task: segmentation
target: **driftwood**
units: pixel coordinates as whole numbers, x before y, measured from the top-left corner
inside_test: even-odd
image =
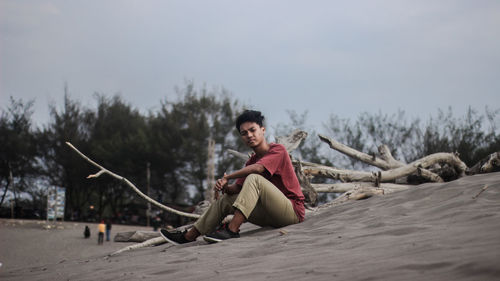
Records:
[[[384,195],[385,193],[383,189],[371,187],[360,187],[346,192],[341,195],[332,201],[328,203],[321,207],[328,207],[344,203],[347,201],[352,200],[360,200],[367,199],[373,196],[378,195]]]
[[[470,169],[460,159],[457,154],[449,153],[434,153],[408,164],[403,163],[395,159],[386,145],[378,146],[379,157],[363,153],[320,134],[320,139],[334,149],[348,156],[381,169],[381,171],[358,171],[342,169],[294,159],[292,157],[292,162],[296,169],[296,173],[304,193],[307,197],[316,199],[317,193],[344,193],[335,200],[335,204],[349,200],[366,198],[374,195],[383,194],[409,189],[411,185],[395,184],[392,182],[406,182],[408,177],[419,178],[429,182],[442,182],[446,179],[461,177],[467,174],[500,170],[500,153],[494,153]],[[290,140],[295,144],[288,146],[295,149],[300,143],[307,135],[303,134],[299,135],[300,131],[296,130],[289,137],[277,137],[277,141]],[[316,176],[330,178],[342,182],[329,184],[311,184],[310,179]],[[230,149],[229,153],[243,160],[247,160],[249,156]]]
[[[295,168],[295,172],[298,180],[303,192],[306,199],[306,202],[310,204],[311,206],[315,206],[317,203],[317,196],[318,198],[317,192],[312,186],[309,179],[304,173],[302,167],[302,166],[299,161],[299,163]]]
[[[435,153],[398,168],[386,171],[372,172],[357,171],[349,170],[337,169],[324,166],[320,167],[305,167],[304,171],[307,175],[327,177],[347,182],[357,181],[366,182],[388,182],[416,173],[421,173],[422,168],[426,168],[435,164],[444,162],[449,164],[456,168],[459,172],[460,176],[463,176],[467,167],[455,154],[449,153]]]
[[[228,150],[226,151],[235,157],[240,159],[246,161],[250,158],[252,154],[251,153],[247,154],[239,152],[235,150],[230,149],[226,149]]]
[[[103,174],[107,174],[123,182],[134,190],[140,196],[148,202],[151,203],[159,208],[169,212],[171,212],[181,216],[192,218],[198,218],[201,216],[197,214],[188,213],[180,211],[164,205],[152,199],[143,193],[132,183],[127,179],[108,170],[104,168],[100,165],[95,162],[81,152],[69,142],[66,142],[67,145],[75,151],[83,158],[90,163],[96,167],[100,169],[98,173],[88,176],[87,178],[96,178]]]
[[[92,160],[81,152],[69,142],[66,142],[67,145],[76,152],[84,159],[91,164],[100,169],[98,173],[89,176],[86,178],[96,178],[103,174],[107,174],[117,179],[122,181],[134,190],[140,196],[150,203],[151,203],[159,208],[164,210],[178,215],[187,217],[192,218],[198,218],[202,215],[197,214],[182,212],[164,205],[152,199],[143,193],[132,183],[127,179],[108,170],[103,167]],[[152,246],[159,245],[167,242],[163,237],[156,237],[137,244],[131,245],[110,254],[109,256],[113,256],[129,250],[137,249]],[[188,227],[188,225],[182,227]]]
[[[392,168],[396,168],[404,166],[405,164],[393,158],[392,154],[389,149],[386,145],[382,145],[378,147],[378,150],[381,158],[389,164]],[[434,182],[444,182],[443,178],[439,175],[427,169],[421,169],[420,172],[419,176],[420,176],[429,181]]]
[[[477,174],[482,173],[487,173],[496,171],[500,171],[500,152],[496,152],[491,154],[485,158],[481,160],[465,172],[469,175]]]
[[[476,195],[471,198],[473,199],[477,199],[481,193],[482,193],[487,189],[488,189],[489,186],[487,185],[485,185]]]
[[[141,243],[128,246],[112,253],[108,255],[108,257],[117,255],[126,251],[147,247],[154,246],[166,243],[168,242],[162,237],[157,237],[145,241]]]
[[[128,251],[142,248],[147,247],[159,245],[166,243],[168,242],[158,233],[157,236],[160,236],[158,237],[152,238],[140,243],[128,246],[112,253],[108,255],[108,257],[117,255],[126,251]],[[181,231],[187,230],[188,229],[192,227],[192,224],[188,224],[176,228],[176,230]]]
[[[395,166],[388,162],[380,158],[377,158],[371,155],[365,154],[345,145],[325,136],[319,134],[318,136],[320,140],[328,144],[331,148],[336,150],[350,157],[354,158],[363,162],[379,168],[383,170],[388,170],[395,167]]]
[[[381,171],[358,171],[342,169],[304,161],[300,161],[292,158],[292,162],[304,193],[307,197],[316,198],[317,193],[343,193],[331,202],[324,205],[339,204],[343,202],[368,198],[375,195],[386,194],[411,188],[412,185],[394,184],[394,182],[407,182],[409,177],[415,178],[429,182],[441,182],[466,175],[496,171],[500,171],[500,152],[493,153],[469,169],[460,159],[456,153],[434,153],[408,164],[403,163],[395,159],[386,145],[378,146],[379,157],[363,153],[320,134],[320,139],[334,149],[350,157],[381,169]],[[316,184],[309,181],[315,176],[330,178],[341,182],[325,184]],[[293,138],[292,135],[287,137],[278,137],[277,140],[297,140],[296,144],[289,147],[296,148],[303,139],[299,137]],[[241,159],[248,159],[248,155],[233,150],[228,152]],[[301,132],[297,130],[293,133]]]
[[[306,203],[310,204],[311,206],[315,206],[317,203],[317,198],[318,196],[316,190],[311,186],[309,177],[303,172],[302,165],[301,161],[294,161],[293,157],[291,156],[292,163],[295,163],[295,171],[306,200]],[[276,142],[284,145],[288,153],[290,153],[297,148],[304,139],[308,136],[307,132],[296,129],[290,135],[282,137],[276,137]]]
[[[130,231],[128,232],[120,232],[116,234],[114,238],[114,242],[143,242],[150,239],[160,237],[160,233],[159,232],[151,231]]]
[[[384,170],[388,170],[397,168],[405,166],[403,163],[394,159],[389,149],[386,145],[381,145],[378,149],[381,156],[382,157],[378,158],[374,155],[369,155],[358,151],[345,145],[338,142],[331,138],[322,135],[318,135],[321,140],[326,143],[332,148],[348,156]],[[433,182],[443,182],[443,180],[440,176],[425,169],[421,169],[419,172],[419,175]]]
[[[310,184],[318,193],[344,193],[353,190],[363,188],[375,188],[373,183],[367,182],[354,182],[350,183],[342,183],[320,184]],[[383,190],[385,195],[393,192],[405,190],[409,189],[412,185],[407,185],[387,183],[381,183],[377,188]]]
[[[392,153],[391,153],[389,148],[384,144],[383,144],[378,147],[379,155],[380,153],[380,158],[386,162],[390,168],[396,168],[404,165],[403,163],[393,158]]]
[[[360,200],[367,199],[373,196],[382,195],[387,194],[383,188],[369,187],[357,187],[347,191],[342,194],[333,200],[327,203],[321,205],[311,210],[306,210],[306,214],[315,215],[319,210],[328,208],[334,206],[339,205],[351,200]]]
[[[500,166],[500,152],[495,152],[497,153],[494,153],[489,156],[487,161],[482,165],[481,164],[480,173],[487,173],[492,172],[496,170],[499,170]]]
[[[301,130],[295,129],[290,135],[286,136],[276,137],[275,142],[284,145],[286,149],[289,153],[297,148],[304,139],[308,136],[307,132]]]

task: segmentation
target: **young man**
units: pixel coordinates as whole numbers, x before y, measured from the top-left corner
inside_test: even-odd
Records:
[[[168,241],[174,244],[180,244],[195,241],[198,236],[205,235],[205,240],[212,242],[218,242],[226,239],[239,237],[239,229],[242,223],[247,221],[260,226],[281,227],[303,221],[305,212],[304,203],[304,197],[289,156],[284,146],[280,144],[268,143],[265,138],[265,128],[263,124],[264,117],[260,112],[247,110],[237,118],[236,127],[244,143],[256,152],[247,162],[244,168],[230,174],[226,174],[216,182],[215,189],[222,192],[223,196],[211,204],[208,210],[197,220],[192,228],[187,231],[168,232],[165,228],[160,231],[162,236]],[[214,230],[228,214],[235,214],[230,223],[222,225],[214,231]],[[229,185],[229,180],[236,179],[235,183]]]

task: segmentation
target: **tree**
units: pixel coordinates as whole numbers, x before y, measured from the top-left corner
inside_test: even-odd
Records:
[[[431,116],[426,124],[422,124],[419,117],[408,122],[403,111],[391,115],[379,113],[378,114],[362,113],[355,122],[332,115],[326,128],[330,135],[337,140],[353,148],[373,155],[381,144],[387,145],[394,157],[408,163],[434,153],[441,152],[458,152],[462,160],[469,166],[474,165],[477,161],[494,152],[500,150],[499,140],[500,136],[497,131],[495,121],[499,111],[489,111],[486,107],[486,115],[481,115],[469,107],[464,117],[455,117],[450,107],[447,112],[439,110],[437,117]],[[354,159],[350,159],[351,168],[360,164]]]
[[[21,100],[16,100],[10,97],[10,105],[7,110],[2,110],[0,118],[0,183],[3,190],[0,202],[1,207],[3,204],[7,193],[10,189],[13,195],[16,206],[18,203],[19,193],[28,189],[37,173],[36,165],[38,153],[36,143],[36,131],[32,125],[32,119],[34,101],[29,101],[26,103]]]
[[[194,195],[190,201],[195,204],[204,199],[203,193],[206,188],[207,147],[209,139],[215,140],[219,163],[219,174],[223,170],[229,168],[236,162],[233,158],[226,156],[225,151],[234,138],[234,123],[235,114],[234,107],[237,107],[237,102],[232,102],[228,94],[224,89],[208,91],[205,87],[197,91],[193,82],[188,81],[184,87],[176,89],[179,99],[175,101],[163,100],[160,112],[150,117],[150,127],[152,151],[153,151],[151,166],[154,177],[152,184],[156,185],[157,192],[161,192],[169,203],[179,204],[186,203],[189,197],[189,187],[194,188]]]
[[[497,117],[499,110],[493,111],[489,111],[487,107],[484,115],[480,114],[475,110],[469,107],[463,117],[455,117],[450,107],[447,112],[439,110],[437,118],[431,118],[419,136],[419,142],[422,144],[414,157],[415,159],[427,155],[438,152],[458,152],[462,160],[469,166],[473,165],[483,158],[492,153],[500,150],[499,140],[500,135],[495,124],[495,118]]]
[[[146,118],[116,95],[109,99],[103,95],[95,95],[98,101],[97,110],[92,115],[89,143],[91,155],[106,167],[111,167],[122,175],[135,182],[140,186],[145,187],[146,169],[150,153],[149,142],[147,138],[147,127]],[[109,177],[102,177],[93,181],[95,188],[91,201],[96,204],[99,219],[103,217],[108,206],[107,216],[115,216],[130,203],[135,201],[135,198],[123,184]]]
[[[88,216],[89,208],[88,202],[93,191],[93,187],[91,183],[84,179],[90,172],[88,165],[80,158],[72,153],[69,148],[65,145],[65,141],[70,141],[87,153],[90,151],[89,142],[89,126],[92,119],[92,115],[90,111],[82,107],[78,102],[71,100],[67,87],[65,87],[64,102],[63,110],[58,111],[55,105],[50,105],[51,120],[42,132],[39,143],[42,153],[42,172],[48,186],[66,187],[66,204],[65,208],[66,216],[74,217],[74,219],[81,219]]]

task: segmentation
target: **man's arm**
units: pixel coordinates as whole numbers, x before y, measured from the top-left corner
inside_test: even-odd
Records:
[[[233,179],[242,178],[254,173],[258,174],[262,174],[265,170],[264,166],[260,164],[253,164],[245,167],[228,175],[229,174],[225,174],[222,178],[217,180],[215,187],[216,190],[218,191],[227,189],[227,193],[234,194],[239,192],[240,187],[235,184],[228,186],[228,180]],[[237,187],[237,192],[236,191],[235,193],[236,189]]]
[[[265,167],[263,165],[259,164],[253,164],[246,166],[243,168],[228,175],[223,175],[225,176],[222,178],[226,178],[226,180],[235,179],[245,177],[251,174],[261,174],[265,171]]]

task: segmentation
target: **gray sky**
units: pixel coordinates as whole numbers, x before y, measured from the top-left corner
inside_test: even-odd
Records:
[[[398,0],[336,1],[104,1],[42,1],[0,0],[0,107],[5,108],[11,95],[25,100],[36,99],[35,118],[41,124],[49,121],[48,104],[53,102],[62,108],[63,86],[66,81],[73,98],[95,108],[94,91],[110,95],[120,93],[124,100],[143,111],[159,108],[160,101],[166,97],[176,99],[174,87],[183,85],[185,79],[191,79],[200,87],[205,83],[208,88],[222,86],[242,102],[263,111],[271,125],[288,121],[286,110],[309,111],[309,123],[318,127],[333,113],[341,117],[355,119],[362,111],[392,113],[402,108],[410,117],[426,118],[441,108],[453,107],[455,114],[461,115],[468,105],[482,111],[486,105],[493,109],[500,108],[500,1],[402,1]]]

